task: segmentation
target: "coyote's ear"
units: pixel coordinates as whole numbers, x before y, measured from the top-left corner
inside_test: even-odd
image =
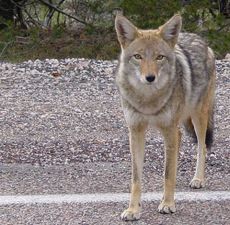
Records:
[[[137,29],[129,20],[124,17],[120,15],[117,15],[115,21],[115,27],[118,39],[119,42],[122,48],[125,48],[136,38],[137,34]]]
[[[174,47],[177,42],[178,36],[181,29],[182,23],[182,19],[180,15],[175,15],[167,22],[159,28],[161,37],[172,47]]]

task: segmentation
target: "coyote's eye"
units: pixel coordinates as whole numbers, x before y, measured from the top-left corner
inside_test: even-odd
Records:
[[[142,57],[140,54],[136,54],[134,55],[133,55],[135,59],[139,60],[143,58]]]
[[[162,55],[158,55],[160,56],[157,56],[156,60],[160,61],[164,59],[166,57]]]

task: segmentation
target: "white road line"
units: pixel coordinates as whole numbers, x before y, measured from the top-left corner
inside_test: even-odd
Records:
[[[17,204],[36,204],[34,203],[43,204],[51,204],[74,203],[82,204],[89,203],[96,203],[119,202],[125,202],[129,200],[129,193],[96,193],[94,194],[63,194],[41,195],[18,195],[0,196],[0,205]],[[186,201],[190,202],[195,201],[217,201],[230,200],[230,191],[216,191],[204,192],[177,192],[175,197],[177,201]],[[143,201],[159,201],[162,197],[162,193],[145,193],[141,196]]]

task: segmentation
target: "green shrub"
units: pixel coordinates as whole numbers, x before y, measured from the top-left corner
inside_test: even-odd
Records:
[[[156,0],[109,0],[105,1],[101,0],[72,0],[73,5],[69,5],[70,8],[75,5],[76,17],[85,22],[81,29],[74,31],[68,29],[65,16],[57,12],[54,13],[49,27],[45,28],[38,24],[43,24],[41,20],[36,26],[31,26],[26,30],[21,29],[15,25],[12,21],[3,21],[7,26],[5,29],[0,30],[0,60],[20,61],[31,58],[51,58],[78,57],[108,59],[112,59],[116,58],[120,50],[116,37],[114,26],[114,8],[122,9],[123,13],[135,24],[139,27],[145,29],[156,28],[161,25],[176,13],[180,13],[183,18],[183,24],[182,31],[197,33],[206,39],[209,44],[214,50],[218,58],[223,58],[230,49],[230,16],[228,11],[224,12],[219,5],[225,1],[217,0],[174,0],[176,1],[166,0],[162,1]],[[32,0],[33,4],[30,8],[37,10],[32,16],[36,15],[39,20],[45,17],[48,7]],[[17,36],[29,37],[29,44],[24,44],[15,42]],[[67,7],[68,5],[63,5],[60,7]],[[34,7],[37,3],[39,7]],[[0,24],[3,20],[0,18]]]

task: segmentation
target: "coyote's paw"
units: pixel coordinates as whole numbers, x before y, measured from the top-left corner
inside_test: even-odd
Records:
[[[124,211],[121,215],[121,219],[125,221],[129,221],[138,220],[140,219],[140,211],[138,210],[139,211],[132,209],[128,208],[128,209]]]
[[[190,187],[195,189],[199,189],[203,187],[204,187],[204,180],[196,178],[193,178],[191,182],[190,183]]]
[[[163,201],[162,201],[158,208],[158,211],[163,214],[168,214],[176,212],[175,204],[173,203],[169,204],[171,203],[166,203]]]

